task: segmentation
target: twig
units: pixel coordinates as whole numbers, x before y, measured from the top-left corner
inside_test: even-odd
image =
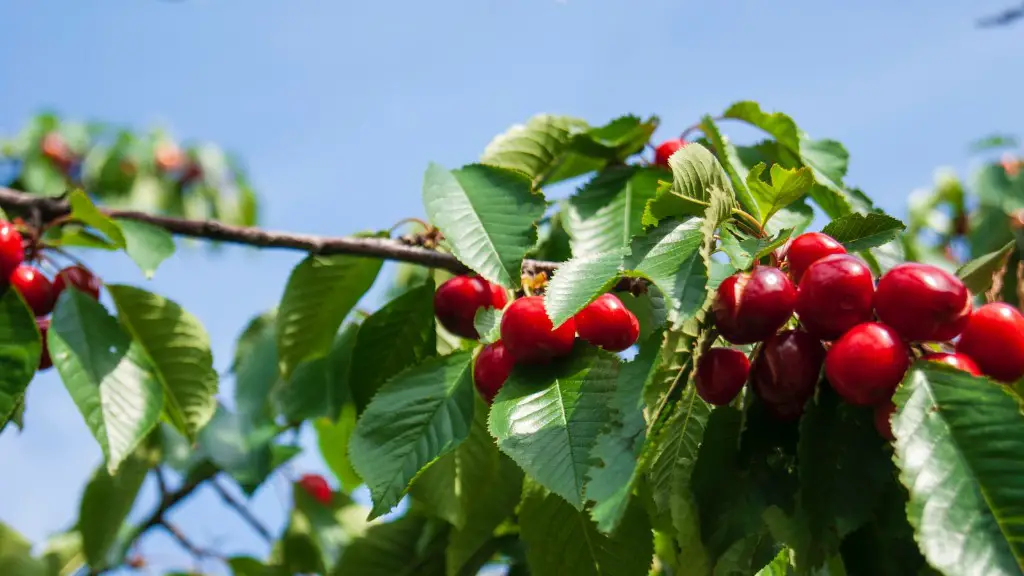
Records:
[[[207,558],[219,558],[219,555],[209,550],[200,547],[191,541],[178,527],[163,518],[158,525],[165,529],[181,546],[192,555],[194,559],[198,561]]]
[[[241,502],[229,493],[226,488],[219,483],[215,477],[210,483],[211,487],[216,491],[225,504],[233,509],[257,532],[268,542],[273,542],[273,536],[267,527],[257,518],[252,513],[245,504]]]

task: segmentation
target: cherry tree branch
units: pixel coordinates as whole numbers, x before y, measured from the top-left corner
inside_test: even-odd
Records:
[[[273,542],[273,537],[269,529],[257,518],[252,513],[245,504],[240,501],[230,494],[225,487],[214,478],[210,482],[211,487],[216,491],[225,504],[237,512],[241,518],[245,521],[268,542]]]

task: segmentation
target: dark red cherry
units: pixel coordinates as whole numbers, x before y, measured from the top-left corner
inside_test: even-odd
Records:
[[[891,421],[891,417],[896,408],[895,404],[888,402],[874,407],[874,424],[876,429],[881,436],[887,440],[894,441],[894,436]]]
[[[906,263],[894,267],[879,280],[874,299],[874,306],[879,319],[894,329],[907,341],[945,341],[955,338],[964,329],[971,311],[971,295],[961,280],[955,276],[935,266],[917,263]]]
[[[976,376],[981,376],[981,370],[971,358],[963,354],[955,353],[933,353],[922,356],[923,360],[941,363],[952,367]]]
[[[41,356],[38,370],[42,371],[52,367],[52,360],[48,348],[48,342],[47,338],[50,325],[50,318],[37,318],[36,321],[41,337]]]
[[[324,505],[330,505],[333,499],[333,491],[323,476],[316,474],[305,474],[299,479],[298,484],[312,497]]]
[[[882,323],[870,322],[856,325],[835,342],[828,351],[825,362],[825,373],[836,392],[847,402],[854,405],[873,406],[889,401],[910,364],[909,349],[894,329]]]
[[[478,339],[479,335],[474,325],[474,318],[479,309],[487,307],[499,309],[503,308],[507,302],[507,295],[501,287],[476,276],[455,276],[444,283],[435,292],[434,301],[435,313],[442,326],[454,335],[470,339]]]
[[[668,167],[668,160],[674,153],[688,144],[686,141],[677,138],[667,140],[658,145],[655,150],[655,164],[661,166]]]
[[[1024,315],[1011,305],[999,302],[983,305],[971,314],[956,346],[956,351],[973,359],[982,372],[993,379],[1011,384],[1024,376]]]
[[[792,316],[797,298],[797,291],[788,277],[776,267],[757,266],[750,272],[736,274],[725,279],[718,288],[712,307],[717,328],[724,338],[734,344],[749,344],[765,340],[777,332]]]
[[[802,412],[804,404],[813,396],[820,374],[825,355],[825,351],[820,341],[806,332],[795,330],[786,330],[772,336],[764,342],[754,362],[752,383],[754,391],[776,417],[786,419],[798,417]]]
[[[51,282],[37,269],[29,265],[22,264],[16,268],[9,280],[11,285],[19,291],[26,302],[37,317],[45,316],[52,311],[54,304],[53,288]]]
[[[707,402],[714,405],[726,405],[733,401],[742,389],[747,380],[750,366],[747,356],[741,351],[728,348],[712,348],[702,355],[698,363],[695,379],[696,390],[700,397]]]
[[[799,283],[806,269],[815,262],[827,256],[835,254],[845,254],[846,250],[840,243],[830,236],[819,232],[808,232],[800,235],[793,239],[787,248],[786,257],[789,272],[794,282]]]
[[[7,279],[24,260],[23,238],[19,231],[10,222],[0,221],[0,281]]]
[[[854,326],[872,319],[872,299],[874,291],[874,284],[871,273],[866,264],[856,257],[846,254],[835,254],[819,259],[807,268],[800,281],[796,309],[801,323],[808,332],[823,340],[832,340],[839,337]]]
[[[554,358],[567,355],[572,351],[575,338],[575,325],[572,317],[558,327],[554,328],[545,310],[543,298],[539,296],[530,296],[515,300],[507,308],[503,314],[500,327],[501,339],[507,351],[511,353],[517,362],[528,364],[546,363]]]
[[[91,271],[80,265],[74,265],[65,268],[59,271],[56,276],[53,285],[53,292],[55,301],[65,289],[67,285],[73,286],[96,300],[99,300],[99,293],[101,284],[99,280]]]
[[[601,295],[574,316],[575,327],[579,337],[594,345],[613,352],[623,351],[635,343],[639,335],[639,326],[638,321],[634,314],[625,307],[619,298],[612,294],[606,293]]]
[[[500,340],[484,347],[476,358],[474,369],[474,382],[477,389],[486,402],[490,404],[506,381],[514,367],[515,361]]]

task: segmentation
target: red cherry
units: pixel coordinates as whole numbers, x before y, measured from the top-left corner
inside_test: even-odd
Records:
[[[832,237],[818,232],[809,232],[797,236],[788,246],[786,253],[786,259],[789,265],[789,272],[794,281],[798,283],[808,267],[815,262],[827,256],[835,254],[846,254],[846,249]]]
[[[52,311],[54,304],[53,287],[50,281],[37,269],[29,265],[22,264],[16,268],[9,280],[12,286],[20,292],[27,303],[37,317],[45,316]]]
[[[576,330],[580,337],[594,345],[613,352],[617,352],[627,349],[635,343],[639,335],[639,324],[634,314],[625,307],[619,298],[612,294],[606,293],[601,295],[574,316]]]
[[[189,161],[180,180],[181,186],[186,186],[199,179],[202,177],[202,169],[197,163]]]
[[[834,254],[816,261],[807,268],[800,281],[796,309],[801,323],[809,333],[823,340],[832,340],[841,336],[852,327],[872,319],[872,300],[874,285],[870,270],[860,259],[848,254]]]
[[[74,265],[65,268],[58,272],[53,284],[53,297],[55,302],[68,284],[80,290],[96,300],[99,300],[100,283],[99,279],[90,271],[81,265]]]
[[[174,143],[162,142],[155,147],[154,154],[154,159],[157,170],[164,172],[174,171],[184,163],[185,157],[180,148]]]
[[[530,296],[516,300],[510,304],[503,314],[500,327],[501,339],[507,351],[511,353],[517,362],[529,364],[545,363],[556,357],[565,356],[571,352],[575,338],[575,325],[572,317],[556,329],[552,324],[544,307],[543,298],[539,296]]]
[[[754,391],[773,415],[782,420],[793,419],[802,413],[804,404],[814,393],[826,353],[820,341],[806,332],[794,330],[786,330],[774,335],[764,342],[754,363],[752,384]]]
[[[37,318],[36,322],[41,336],[41,356],[38,370],[42,371],[52,367],[52,360],[48,349],[47,336],[50,325],[50,318]]]
[[[971,358],[963,354],[947,353],[933,353],[922,356],[922,360],[932,361],[948,365],[959,370],[966,372],[975,376],[981,376],[981,370]]]
[[[442,325],[451,333],[464,338],[475,339],[480,337],[474,326],[474,319],[478,309],[487,307],[499,309],[503,308],[508,301],[504,290],[482,278],[475,276],[456,276],[443,283],[437,290],[434,297],[435,314]]]
[[[907,341],[945,341],[956,337],[963,329],[971,312],[971,297],[969,291],[957,277],[934,266],[916,263],[906,263],[894,267],[879,280],[874,299],[874,306],[880,320],[893,328]]]
[[[41,143],[41,150],[43,155],[64,169],[71,163],[72,157],[71,152],[62,136],[55,132],[51,132],[45,135]]]
[[[698,364],[695,379],[696,390],[702,399],[711,404],[720,406],[728,404],[734,400],[739,393],[747,380],[750,366],[747,356],[740,351],[728,348],[712,348],[702,355]]]
[[[788,277],[777,268],[757,265],[751,272],[736,274],[725,279],[719,286],[713,306],[716,324],[723,337],[733,344],[749,344],[770,338],[792,316],[797,298],[797,291]]]
[[[998,302],[984,305],[974,311],[967,323],[956,346],[956,351],[972,358],[984,374],[996,380],[1009,383],[1024,377],[1024,315],[1009,304]]]
[[[500,340],[484,347],[477,357],[474,367],[474,382],[477,389],[487,403],[491,404],[497,394],[508,378],[515,365],[514,359]]]
[[[298,483],[309,495],[322,504],[327,505],[331,504],[333,497],[333,491],[327,482],[322,476],[315,474],[305,474],[299,479]]]
[[[908,347],[902,341],[896,331],[887,325],[875,322],[867,322],[855,326],[835,342],[828,351],[825,362],[825,373],[836,392],[847,402],[854,405],[873,406],[890,400],[910,364]]]
[[[667,140],[658,145],[655,150],[655,164],[661,166],[668,167],[668,160],[674,153],[688,144],[689,143],[684,140],[678,138]]]
[[[874,408],[874,424],[876,429],[881,436],[887,440],[892,441],[894,438],[891,421],[891,417],[896,408],[895,404],[890,402],[879,405]]]
[[[10,222],[0,221],[0,278],[4,279],[8,278],[23,261],[24,257],[23,238],[19,231]]]

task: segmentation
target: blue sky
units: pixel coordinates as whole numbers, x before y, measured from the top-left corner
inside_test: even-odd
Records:
[[[1022,134],[1021,28],[982,31],[973,27],[975,19],[1004,7],[1008,0],[825,3],[819,0],[700,2],[676,0],[451,0],[388,2],[249,0],[52,0],[0,3],[0,133],[10,134],[44,106],[74,119],[97,119],[142,128],[161,123],[180,138],[213,141],[243,157],[262,199],[266,227],[335,235],[387,227],[405,216],[422,215],[420,191],[423,171],[431,160],[452,168],[475,160],[493,135],[539,112],[573,114],[598,124],[623,113],[660,114],[664,138],[739,99],[752,99],[792,115],[812,136],[839,139],[852,153],[849,179],[898,215],[911,189],[929,184],[938,165],[967,169],[967,143],[995,131]],[[58,379],[51,372],[36,379],[29,390],[26,432],[0,436],[0,517],[37,541],[73,522],[81,489],[101,455]],[[275,304],[298,254],[230,249],[214,255],[185,248],[146,282],[126,257],[102,255],[89,261],[108,281],[138,283],[178,301],[204,321],[210,333],[218,369],[227,368],[235,336],[252,315]],[[210,494],[203,492],[172,519],[198,540],[228,552],[266,553],[260,541]],[[251,505],[275,529],[282,521],[288,488],[280,479],[258,493]],[[157,567],[188,566],[188,560],[164,536],[155,536],[142,547]],[[323,468],[313,452],[295,462],[295,471]]]

